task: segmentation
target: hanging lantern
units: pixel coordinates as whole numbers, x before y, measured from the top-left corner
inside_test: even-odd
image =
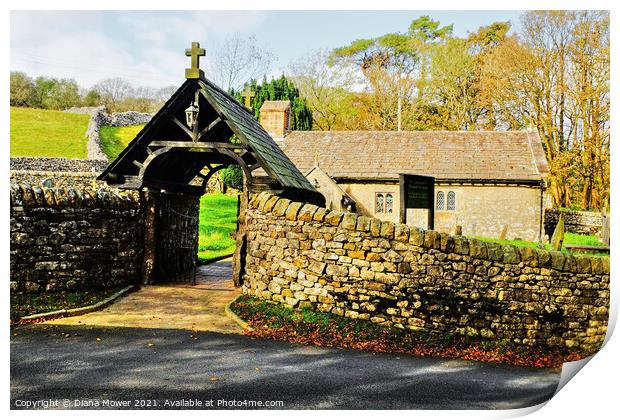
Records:
[[[189,107],[185,110],[187,126],[191,129],[193,129],[197,121],[197,117],[198,115],[199,109],[196,103],[192,102]]]

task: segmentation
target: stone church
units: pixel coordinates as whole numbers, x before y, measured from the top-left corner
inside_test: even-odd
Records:
[[[327,206],[332,209],[352,211],[390,221],[405,223],[442,232],[462,232],[464,236],[514,239],[537,241],[543,234],[544,211],[548,201],[546,186],[549,169],[541,141],[536,131],[290,131],[290,105],[289,101],[267,101],[261,107],[260,122],[284,152],[326,199]]]

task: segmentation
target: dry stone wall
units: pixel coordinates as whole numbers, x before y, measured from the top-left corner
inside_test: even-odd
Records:
[[[505,340],[524,345],[536,345],[590,352],[599,348],[606,333],[609,303],[609,258],[574,256],[538,249],[496,244],[435,232],[349,213],[343,213],[262,193],[251,198],[246,215],[248,246],[243,288],[245,293],[294,306],[312,306],[321,311],[367,320],[381,324],[446,334],[460,334],[488,340]]]
[[[544,223],[546,235],[552,236],[559,219],[560,214],[564,213],[565,230],[569,232],[588,235],[599,234],[602,228],[603,220],[602,214],[598,212],[572,211],[547,210],[545,213],[545,219]]]
[[[45,188],[23,184],[11,183],[11,221],[10,280],[11,292],[36,292],[103,288],[138,283],[141,275],[143,228],[143,213],[138,194],[68,188],[64,189]]]
[[[97,289],[133,284],[169,281],[175,276],[195,267],[198,242],[198,217],[199,199],[195,197],[150,193],[148,202],[136,191],[86,187],[49,188],[12,181],[10,189],[10,285],[11,293],[40,293],[64,290]]]
[[[11,171],[31,171],[54,172],[68,172],[91,173],[94,177],[106,169],[108,165],[107,159],[103,160],[72,159],[62,158],[29,157],[10,157],[10,167]]]
[[[105,188],[105,182],[96,180],[96,174],[91,172],[62,172],[40,171],[10,171],[10,178],[12,182],[23,183],[36,186],[50,188],[95,188],[93,189]]]
[[[86,133],[87,141],[87,151],[88,159],[95,160],[103,160],[107,161],[107,157],[101,148],[100,139],[100,127],[104,125],[111,126],[122,126],[146,124],[152,118],[153,114],[131,111],[108,114],[104,105],[97,107],[76,107],[65,110],[66,113],[89,114],[91,115]]]

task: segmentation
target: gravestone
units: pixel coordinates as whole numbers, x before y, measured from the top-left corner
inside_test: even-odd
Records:
[[[565,230],[564,219],[564,213],[561,213],[557,224],[551,239],[551,245],[552,249],[556,251],[560,251],[562,247],[564,239]]]

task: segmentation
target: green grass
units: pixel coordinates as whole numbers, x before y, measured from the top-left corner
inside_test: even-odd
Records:
[[[598,246],[604,246],[604,244],[598,240],[598,238],[594,235],[586,235],[566,232],[568,233],[565,233],[564,244],[575,245]]]
[[[53,292],[38,294],[21,294],[11,295],[10,304],[10,308],[11,320],[16,320],[24,316],[64,309],[68,309],[77,308],[94,304],[112,295],[122,289],[121,287],[111,289],[80,291],[71,291]]]
[[[603,245],[595,235],[587,235],[565,232],[564,244],[574,245],[603,246]],[[520,240],[500,240],[496,238],[480,237],[475,238],[481,240],[488,242],[503,244],[509,244],[519,246],[534,248],[538,248],[539,243]],[[610,254],[596,252],[592,252],[576,251],[571,253],[574,254],[583,254],[603,256],[606,256]],[[550,244],[544,244],[545,249],[550,250]],[[567,249],[563,247],[561,251],[565,253],[569,253]]]
[[[106,126],[102,126],[100,130],[100,139],[102,151],[108,156],[109,161],[113,161],[135,137],[145,125],[131,125],[133,126],[114,127]]]
[[[235,249],[235,241],[230,235],[236,231],[237,211],[237,197],[218,193],[213,194],[206,194],[201,198],[199,228],[199,236],[198,255],[199,261],[203,263],[219,257],[232,254]]]
[[[72,114],[59,111],[14,107],[10,107],[10,156],[48,157],[87,158],[87,140],[85,136],[89,119],[89,115]]]

